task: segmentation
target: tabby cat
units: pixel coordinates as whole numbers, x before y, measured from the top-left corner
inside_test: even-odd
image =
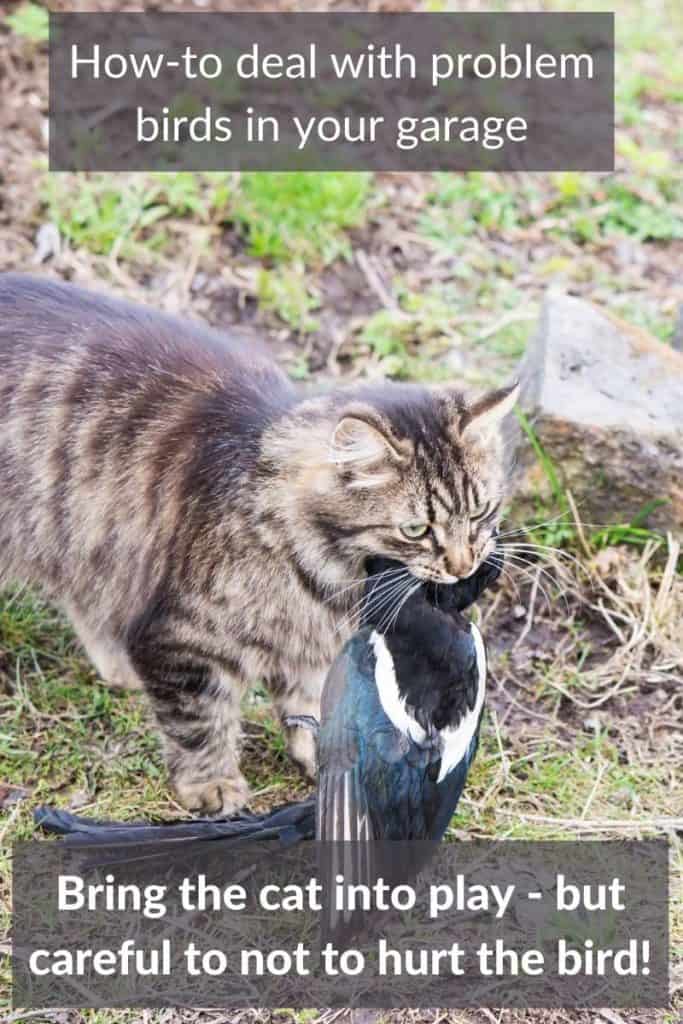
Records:
[[[516,386],[495,391],[469,404],[457,389],[430,390],[410,384],[363,385],[304,399],[263,351],[203,326],[45,279],[11,274],[0,276],[0,582],[37,585],[66,612],[100,676],[115,686],[144,686],[163,734],[169,770],[178,798],[187,808],[228,812],[246,803],[249,790],[239,770],[239,704],[245,684],[260,677],[269,684],[280,716],[317,715],[321,685],[328,666],[356,623],[366,555],[383,554],[407,566],[382,583],[388,616],[420,578],[449,582],[470,575],[492,550],[504,491],[500,423],[516,401]],[[306,728],[288,727],[289,753],[310,773],[315,772],[313,742]]]

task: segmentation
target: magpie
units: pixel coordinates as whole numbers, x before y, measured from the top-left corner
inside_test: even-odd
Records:
[[[44,830],[61,835],[72,845],[177,842],[183,844],[190,840],[275,840],[284,845],[302,840],[349,841],[441,839],[458,804],[476,749],[485,693],[486,655],[481,632],[461,614],[500,575],[500,558],[484,562],[472,576],[450,585],[424,582],[416,586],[388,627],[382,597],[385,574],[397,564],[381,557],[368,560],[361,626],[343,648],[330,669],[323,689],[321,724],[306,720],[318,733],[319,776],[317,798],[288,804],[262,815],[240,814],[227,819],[195,819],[185,822],[153,823],[122,823],[93,820],[46,807],[38,808],[33,818]]]
[[[320,733],[317,838],[332,841],[387,840],[441,840],[457,805],[476,750],[485,694],[486,656],[483,639],[477,626],[466,619],[461,613],[499,573],[498,566],[486,562],[474,576],[451,586],[425,582],[403,603],[390,628],[381,628],[386,616],[383,603],[373,597],[382,590],[383,573],[393,567],[386,559],[370,560],[362,626],[342,650],[330,669],[323,692]]]

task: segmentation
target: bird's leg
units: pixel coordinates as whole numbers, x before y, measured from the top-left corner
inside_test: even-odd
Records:
[[[324,668],[317,669],[299,666],[292,666],[278,678],[269,680],[277,711],[284,728],[286,744],[290,755],[311,779],[315,779],[317,775],[317,745],[313,731],[305,720],[310,719],[316,721],[320,715],[320,697],[326,673]]]

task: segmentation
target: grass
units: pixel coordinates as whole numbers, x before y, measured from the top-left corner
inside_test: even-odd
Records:
[[[82,175],[77,179],[61,175],[47,176],[43,184],[42,199],[47,216],[74,247],[86,249],[96,254],[107,255],[115,251],[124,258],[143,258],[169,246],[172,240],[167,225],[179,218],[187,218],[204,224],[223,209],[228,199],[228,175],[174,174],[128,175],[125,182],[105,174]]]
[[[618,139],[618,150],[630,165],[630,180],[621,175],[607,176],[574,172],[558,172],[550,175],[551,190],[543,190],[533,179],[513,191],[509,189],[505,175],[470,172],[458,176],[444,173],[434,175],[434,189],[427,194],[428,207],[420,222],[421,229],[427,237],[447,247],[461,249],[468,236],[480,232],[507,232],[522,229],[532,223],[541,205],[545,209],[547,229],[581,242],[590,242],[617,234],[632,236],[642,241],[669,241],[683,237],[683,224],[678,193],[678,173],[669,154],[662,150],[643,151],[626,136]]]
[[[349,258],[352,250],[346,229],[360,226],[365,219],[372,177],[365,173],[319,173],[289,172],[269,174],[243,174],[230,215],[241,225],[246,235],[251,253],[258,258],[275,261],[288,261],[296,257],[310,264],[325,265],[340,257]]]
[[[435,174],[433,178],[433,188],[426,195],[428,207],[421,219],[420,226],[426,236],[448,247],[462,247],[467,237],[479,231],[496,231],[517,228],[529,222],[532,218],[531,203],[538,190],[533,186],[513,192],[508,188],[503,175],[478,172],[469,172],[459,175],[444,172]]]
[[[438,359],[449,349],[454,328],[452,311],[444,297],[434,292],[429,292],[423,295],[399,290],[397,307],[390,309],[382,309],[367,319],[359,335],[359,340],[377,360],[378,369],[384,376],[396,379],[409,379],[436,382],[446,380],[451,376],[448,370]]]
[[[319,321],[313,314],[321,306],[321,300],[313,290],[310,280],[301,264],[295,263],[291,266],[272,268],[262,268],[258,275],[257,293],[260,307],[267,312],[271,311],[277,314],[281,320],[299,334],[308,334],[318,329]]]
[[[664,765],[623,766],[621,748],[605,733],[580,735],[572,747],[558,750],[557,740],[539,737],[529,745],[526,755],[510,757],[503,772],[500,753],[490,734],[474,767],[467,794],[456,815],[452,828],[460,835],[477,835],[502,839],[544,840],[588,837],[600,837],[596,821],[613,819],[615,832],[620,831],[617,823],[640,815],[644,818],[671,815],[674,804],[669,794],[670,776]],[[595,794],[596,777],[600,780],[597,798]],[[654,833],[645,825],[642,832]],[[495,801],[489,792],[493,786]]]
[[[4,593],[0,607],[0,778],[30,791],[32,804],[57,800],[67,803],[74,800],[93,809],[94,814],[129,817],[141,813],[165,815],[182,813],[169,794],[158,738],[150,726],[144,701],[138,694],[117,692],[99,682],[66,623],[50,606],[29,594]],[[248,722],[247,752],[253,748],[255,737],[263,735],[274,762],[287,762],[282,734],[267,715],[268,701],[258,688],[249,698],[245,711]],[[246,770],[257,790],[264,785],[263,773],[256,761]],[[299,777],[289,762],[289,785],[296,790]],[[267,778],[269,788],[275,785],[270,771]]]
[[[108,254],[116,246],[130,257],[139,256],[144,247],[154,250],[170,245],[171,239],[163,230],[165,223],[177,218],[191,218],[200,222],[235,223],[243,234],[250,252],[260,259],[276,262],[297,258],[308,264],[324,265],[341,256],[347,258],[352,250],[345,230],[364,223],[371,175],[364,174],[309,174],[301,172],[266,175],[251,172],[245,174],[176,172],[112,176],[101,173],[46,176],[41,195],[48,217],[73,244],[99,254]]]
[[[28,40],[32,43],[39,44],[47,42],[49,33],[47,8],[31,2],[22,3],[12,14],[7,15],[4,22],[8,28],[22,38]]]

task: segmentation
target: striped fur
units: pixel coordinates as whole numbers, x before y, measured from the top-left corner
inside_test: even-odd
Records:
[[[164,735],[169,769],[179,798],[187,807],[229,811],[245,802],[247,789],[239,770],[239,703],[245,683],[261,677],[270,684],[280,715],[318,714],[320,686],[331,660],[356,623],[351,612],[362,591],[347,585],[362,576],[364,558],[371,553],[397,558],[422,578],[449,580],[469,573],[490,552],[504,485],[496,411],[510,396],[481,406],[481,429],[461,393],[398,385],[367,386],[300,401],[287,378],[251,342],[45,279],[6,275],[0,277],[0,581],[38,585],[65,610],[101,676],[114,685],[144,686]],[[308,731],[293,727],[287,736],[291,754],[311,773],[314,769],[313,743]],[[400,534],[399,524],[424,517],[433,525],[428,537],[410,542]],[[360,460],[353,459],[354,434],[366,442]],[[475,505],[482,517],[468,518]]]

